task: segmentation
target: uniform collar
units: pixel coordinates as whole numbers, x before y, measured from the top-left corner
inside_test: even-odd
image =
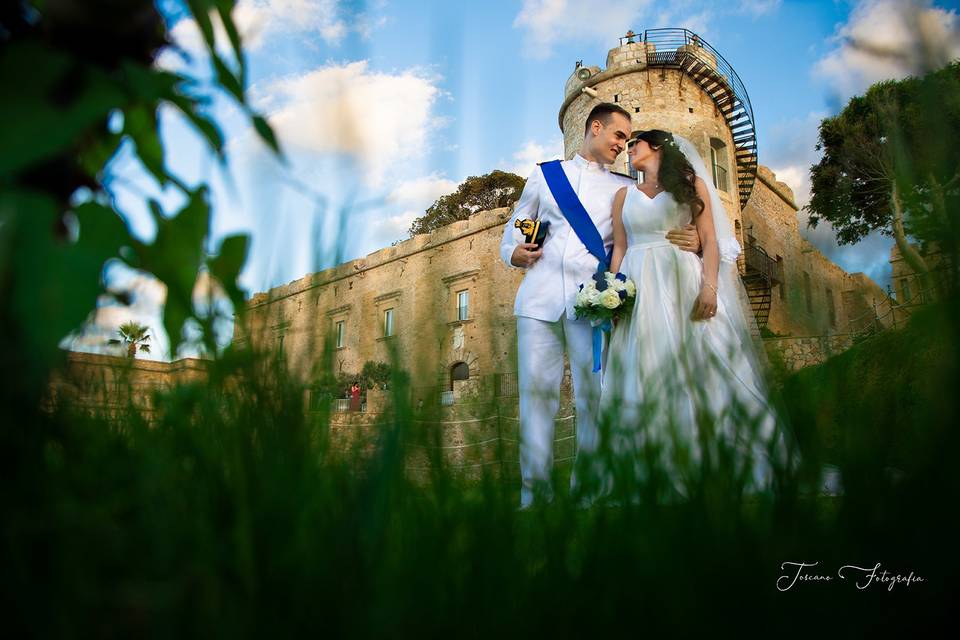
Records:
[[[604,166],[596,162],[589,161],[577,152],[571,160],[574,162],[577,167],[581,169],[588,169],[592,171],[605,171]]]

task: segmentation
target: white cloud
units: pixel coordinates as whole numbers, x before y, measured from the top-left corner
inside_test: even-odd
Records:
[[[763,15],[771,13],[780,7],[782,0],[740,0],[737,6],[737,10],[742,13],[750,14],[756,16]]]
[[[351,12],[351,4],[341,0],[239,0],[233,11],[233,19],[247,51],[256,51],[272,38],[318,37],[328,46],[338,46],[350,32],[354,32],[364,39],[369,39],[376,29],[384,25],[387,19],[376,14],[382,8],[383,2],[376,2],[364,12]],[[190,56],[200,56],[205,49],[202,35],[195,21],[191,19],[183,19],[176,23],[170,31],[171,40]],[[225,53],[230,50],[229,39],[216,12],[210,12],[218,50]],[[161,54],[158,64],[165,68],[178,68],[184,65],[175,52],[167,50]]]
[[[672,26],[689,29],[695,33],[706,36],[710,31],[710,21],[713,14],[709,11],[702,11],[694,14],[688,15],[671,16]]]
[[[441,94],[436,78],[417,70],[407,70],[395,75],[370,71],[365,60],[341,65],[328,65],[304,74],[277,80],[255,91],[255,101],[269,112],[268,118],[283,146],[288,149],[325,154],[344,154],[356,161],[368,186],[381,186],[387,174],[400,169],[403,162],[423,156],[437,130],[447,123],[433,113],[434,103]]]
[[[801,208],[809,202],[810,194],[810,179],[809,172],[810,166],[818,162],[821,154],[816,151],[819,123],[828,115],[824,112],[814,111],[802,117],[785,119],[775,123],[764,135],[769,141],[766,146],[769,150],[763,159],[763,164],[767,165],[776,174],[778,179],[788,184],[794,192],[795,201]]]
[[[414,220],[422,215],[438,198],[456,191],[459,183],[435,174],[399,181],[390,191],[384,201],[384,207],[369,215],[363,241],[357,249],[361,256],[389,245],[395,241],[407,238],[409,229]]]
[[[360,255],[365,255],[384,247],[388,246],[396,241],[406,239],[411,225],[415,219],[423,215],[424,210],[407,210],[394,215],[389,215],[371,220],[369,232],[365,234],[363,242],[359,249]]]
[[[645,9],[652,4],[650,0],[626,0],[605,5],[599,11],[596,3],[585,0],[524,0],[522,7],[512,26],[526,31],[525,44],[526,53],[531,57],[542,59],[550,56],[554,45],[561,41],[596,42],[611,42],[632,27],[640,24],[640,18]]]
[[[424,210],[434,203],[440,197],[453,192],[458,188],[458,183],[438,175],[434,174],[400,182],[393,189],[387,197],[388,203]],[[418,215],[423,215],[421,211]]]
[[[563,140],[558,137],[545,144],[541,144],[532,140],[528,141],[517,151],[513,154],[510,162],[501,161],[500,165],[505,166],[504,170],[526,178],[530,175],[537,163],[555,159],[563,159]]]
[[[814,74],[823,79],[844,99],[860,93],[876,82],[888,79],[900,79],[927,69],[941,66],[950,60],[960,56],[960,21],[955,11],[932,7],[927,0],[861,0],[852,11],[848,22],[839,27],[834,37],[836,47],[814,65]]]
[[[716,15],[737,15],[748,14],[755,17],[772,13],[780,7],[782,0],[740,0],[736,3],[714,0],[674,0],[668,3],[656,3],[649,0],[626,0],[605,5],[599,11],[596,4],[587,0],[525,0],[512,26],[525,32],[525,53],[532,58],[543,59],[551,56],[554,46],[562,42],[575,42],[616,46],[618,38],[632,28],[638,30],[646,26],[661,28],[686,28],[704,36],[711,32],[711,22]]]
[[[786,165],[788,166],[772,167],[770,168],[776,175],[777,180],[784,182],[791,188],[794,194],[795,202],[801,207],[805,206],[809,201],[810,195],[810,188],[809,165]]]

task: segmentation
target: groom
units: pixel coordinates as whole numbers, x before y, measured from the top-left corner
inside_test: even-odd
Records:
[[[633,188],[634,182],[630,177],[608,171],[604,166],[612,164],[625,147],[632,129],[629,112],[612,103],[600,103],[592,109],[585,123],[585,137],[576,156],[559,164],[562,172],[550,170],[550,183],[540,165],[533,170],[506,226],[500,248],[501,257],[508,265],[528,270],[516,295],[514,313],[517,317],[520,419],[521,508],[530,506],[537,495],[546,500],[552,499],[550,476],[553,463],[554,418],[559,406],[559,392],[563,371],[563,356],[566,348],[572,374],[576,411],[577,455],[597,450],[600,385],[600,373],[592,373],[593,355],[592,328],[588,320],[575,320],[574,303],[579,284],[587,282],[597,270],[598,258],[589,251],[567,217],[571,208],[566,200],[562,211],[553,195],[564,175],[587,215],[582,214],[577,227],[594,226],[607,252],[613,241],[611,209],[614,194],[623,186]],[[514,221],[528,218],[550,222],[549,232],[541,247],[525,242]],[[700,243],[694,226],[668,233],[667,238],[682,249],[698,252]],[[575,489],[578,481],[574,472],[570,485]]]

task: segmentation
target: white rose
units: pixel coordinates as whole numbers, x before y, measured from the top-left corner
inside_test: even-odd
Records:
[[[587,291],[588,294],[587,299],[591,306],[595,306],[599,304],[601,296],[601,294],[595,287],[591,286]]]
[[[576,298],[576,305],[582,307],[587,306],[588,302],[588,297],[586,289],[578,291]]]
[[[618,292],[612,288],[608,288],[602,293],[600,302],[606,309],[614,309],[620,306],[621,301]]]
[[[615,278],[611,284],[615,291],[626,291],[625,281],[620,280]]]
[[[624,284],[627,295],[632,297],[636,295],[636,286],[632,280],[628,279]]]

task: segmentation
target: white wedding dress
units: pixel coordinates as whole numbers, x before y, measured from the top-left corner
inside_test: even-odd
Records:
[[[651,198],[634,186],[628,188],[621,215],[627,235],[627,250],[619,270],[636,284],[636,302],[632,313],[624,317],[611,333],[604,372],[601,399],[603,432],[600,455],[594,468],[601,477],[599,495],[610,494],[624,473],[642,483],[651,481],[652,468],[662,469],[662,498],[689,496],[690,485],[697,482],[703,461],[714,467],[725,464],[747,491],[765,491],[772,481],[771,455],[784,462],[786,453],[781,428],[767,398],[750,329],[748,310],[728,308],[740,298],[720,295],[716,315],[709,320],[693,322],[690,317],[701,288],[702,262],[697,255],[681,250],[665,239],[666,232],[691,222],[689,206],[680,206],[668,191]],[[719,284],[736,281],[736,272],[728,272]],[[721,267],[736,270],[734,261]]]

